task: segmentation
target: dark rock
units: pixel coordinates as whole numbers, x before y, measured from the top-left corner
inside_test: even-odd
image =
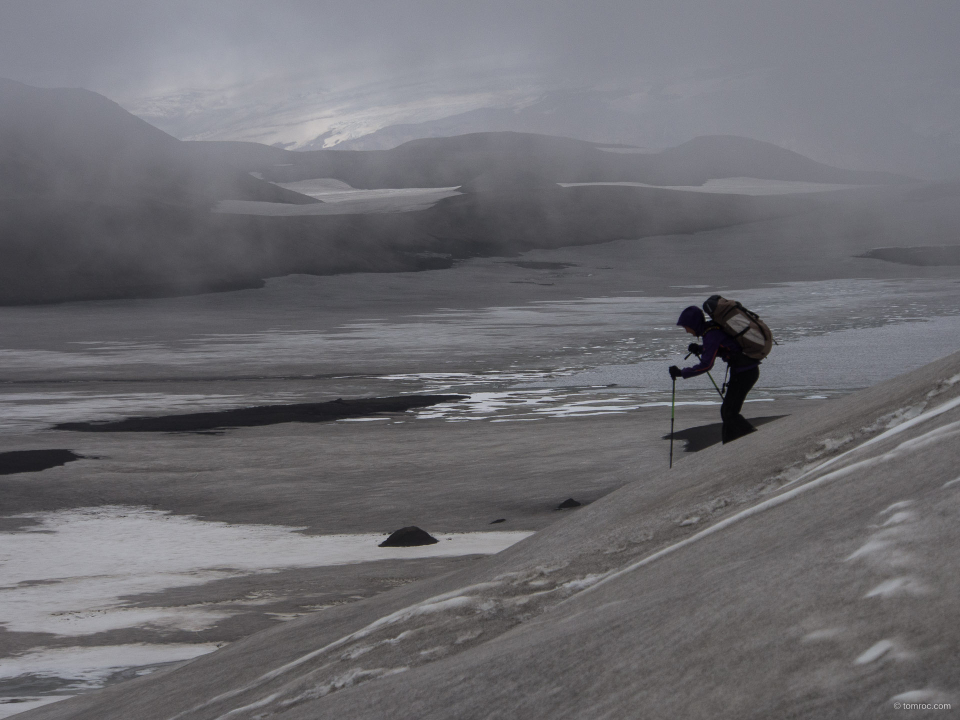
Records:
[[[383,542],[379,544],[379,547],[409,547],[436,544],[438,540],[425,531],[415,526],[409,526],[400,529],[394,532]]]
[[[491,522],[490,524],[496,524],[505,522],[505,519],[503,518],[499,519],[497,519]]]
[[[580,507],[582,504],[572,498],[568,498],[560,504],[557,508],[559,510],[572,508],[576,507]]]
[[[15,451],[0,453],[0,475],[42,471],[49,468],[61,466],[84,457],[70,450],[60,449]]]

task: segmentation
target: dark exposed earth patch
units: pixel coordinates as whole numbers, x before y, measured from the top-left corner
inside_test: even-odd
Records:
[[[394,532],[383,542],[379,544],[379,547],[410,547],[437,544],[438,540],[425,531],[418,527],[414,526],[409,526],[400,529]]]
[[[559,510],[567,509],[579,507],[583,504],[572,498],[568,498],[560,504],[557,508]]]
[[[712,423],[712,424],[697,426],[674,432],[673,436],[675,440],[685,441],[683,452],[697,452],[722,442],[721,431],[723,423]],[[787,416],[781,415],[749,418],[749,422],[755,426],[759,426]],[[670,440],[670,434],[666,434],[661,439]]]
[[[47,469],[64,465],[69,462],[77,460],[83,457],[70,450],[60,449],[46,449],[42,450],[13,451],[0,453],[0,475],[4,475],[31,472],[37,472]]]
[[[338,399],[331,402],[260,406],[212,412],[172,415],[156,417],[131,417],[119,421],[62,423],[54,426],[55,429],[89,432],[197,432],[222,428],[260,426],[291,422],[325,422],[346,418],[375,415],[379,413],[396,413],[446,402],[464,401],[469,396],[457,395],[410,395],[401,397],[365,398],[348,400]]]

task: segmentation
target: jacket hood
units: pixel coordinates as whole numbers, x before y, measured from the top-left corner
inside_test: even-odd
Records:
[[[676,324],[679,326],[687,327],[694,331],[698,336],[702,336],[704,328],[706,324],[705,318],[702,310],[696,306],[688,306],[681,314]]]

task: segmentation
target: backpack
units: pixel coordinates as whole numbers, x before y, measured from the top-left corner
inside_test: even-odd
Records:
[[[722,330],[735,339],[742,349],[744,355],[755,360],[762,360],[768,356],[774,343],[771,330],[757,315],[744,307],[738,302],[714,294],[703,303],[703,309]]]

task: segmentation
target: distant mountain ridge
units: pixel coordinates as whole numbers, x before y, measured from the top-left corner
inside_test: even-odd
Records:
[[[605,145],[561,137],[515,132],[492,132],[413,140],[390,150],[351,151],[345,150],[290,151],[242,142],[194,142],[208,158],[217,158],[275,182],[290,182],[325,177],[336,178],[358,188],[442,187],[461,186],[481,176],[511,177],[523,173],[556,183],[601,182],[636,182],[654,185],[701,185],[711,179],[734,177],[844,184],[875,185],[909,182],[909,178],[883,172],[847,170],[829,166],[769,143],[733,136],[706,136],[658,153],[626,153],[605,151]]]
[[[188,205],[207,204],[224,199],[242,199],[294,203],[308,203],[317,201],[254,178],[230,165],[194,153],[191,147],[139,119],[101,95],[81,89],[43,89],[0,78],[0,196],[28,196],[116,203],[142,198]]]
[[[215,220],[209,211],[219,200],[238,199],[304,204],[318,201],[253,177],[231,165],[203,157],[186,144],[140,120],[103,96],[82,89],[40,89],[0,78],[0,258],[0,302],[13,304],[102,297],[122,297],[173,294],[251,285],[260,279],[250,268],[249,253],[241,251],[243,232]]]

